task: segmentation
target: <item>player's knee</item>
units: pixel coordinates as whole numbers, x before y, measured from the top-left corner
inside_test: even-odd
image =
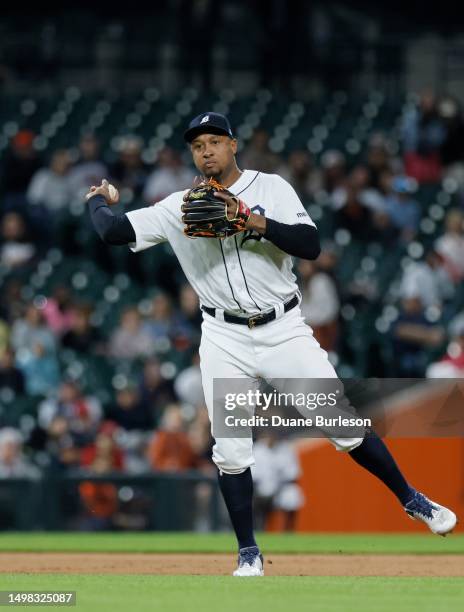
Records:
[[[364,438],[347,438],[345,439],[336,439],[331,440],[337,451],[349,453],[362,444]]]
[[[217,440],[213,450],[213,461],[219,470],[228,474],[237,474],[241,473],[254,464],[251,441],[250,444],[243,444],[243,438],[236,445],[231,438],[225,441]]]
[[[227,474],[239,474],[243,472],[255,463],[252,457],[246,458],[238,458],[228,459],[224,457],[216,457],[213,453],[213,460],[219,470]]]
[[[249,466],[242,468],[235,469],[229,468],[225,469],[227,468],[217,466],[220,472],[223,473],[233,475],[240,474],[246,471],[250,466]]]

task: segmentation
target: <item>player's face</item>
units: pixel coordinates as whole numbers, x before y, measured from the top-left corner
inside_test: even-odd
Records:
[[[228,173],[235,163],[235,155],[237,151],[237,141],[224,135],[206,134],[201,134],[194,139],[191,144],[191,148],[194,164],[204,177],[220,177]]]

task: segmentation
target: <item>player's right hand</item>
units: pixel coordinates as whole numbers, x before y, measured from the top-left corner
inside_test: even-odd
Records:
[[[100,186],[91,186],[89,192],[86,194],[85,199],[87,201],[92,197],[96,195],[102,195],[105,199],[108,205],[114,205],[118,203],[119,199],[119,191],[104,178]]]

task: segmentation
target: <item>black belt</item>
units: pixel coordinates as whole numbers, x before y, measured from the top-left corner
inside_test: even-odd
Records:
[[[246,325],[251,329],[257,326],[263,325],[276,319],[276,314],[275,309],[269,312],[256,314],[249,317],[241,317],[224,312],[224,321],[230,323]],[[299,302],[297,294],[293,298],[284,304],[284,312],[286,313],[298,305]],[[212,317],[216,317],[216,309],[210,307],[202,306],[202,310]]]

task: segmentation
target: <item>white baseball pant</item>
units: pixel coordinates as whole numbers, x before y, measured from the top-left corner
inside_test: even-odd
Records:
[[[305,324],[298,306],[278,318],[266,324],[251,329],[244,325],[228,323],[204,313],[202,328],[202,338],[200,348],[200,362],[205,398],[211,423],[213,422],[213,379],[249,378],[251,388],[258,388],[261,379],[268,381],[287,378],[306,379],[322,379],[337,378],[336,372],[328,359],[327,352],[322,349],[314,337],[311,328]],[[251,438],[216,438],[213,450],[213,460],[220,471],[231,474],[243,472],[254,463]],[[329,438],[337,450],[348,452],[361,445],[363,438]]]

